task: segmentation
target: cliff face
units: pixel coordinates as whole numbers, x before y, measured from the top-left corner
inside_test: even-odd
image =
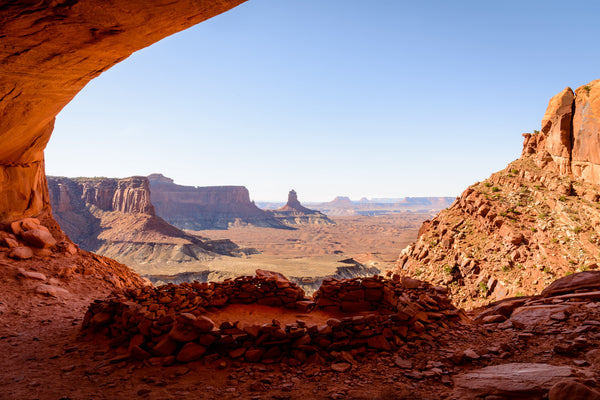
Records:
[[[542,121],[541,132],[524,134],[522,157],[509,164],[505,170],[495,173],[488,180],[471,185],[451,206],[421,226],[418,240],[403,250],[394,272],[411,275],[449,286],[457,302],[472,305],[506,297],[538,293],[553,280],[577,271],[599,268],[600,262],[600,179],[600,126],[598,118],[600,110],[600,81],[594,81],[573,91],[569,87],[552,98]]]
[[[156,209],[156,213],[170,223],[182,229],[198,230],[211,229],[226,229],[232,225],[252,225],[264,227],[285,228],[285,226],[268,213],[258,208],[250,199],[248,190],[242,186],[193,187],[174,184],[172,180],[159,174],[153,174],[148,177],[150,182],[152,201]]]
[[[217,254],[236,256],[245,252],[231,242],[215,241],[190,235],[171,225],[156,215],[150,199],[150,185],[147,177],[134,177],[122,179],[102,178],[78,178],[48,177],[51,201],[56,219],[70,237],[84,248],[118,260],[131,266],[139,272],[145,272],[150,269],[168,269],[169,265],[192,270]]]
[[[53,131],[55,116],[89,81],[133,53],[165,37],[185,29],[234,7],[245,0],[158,0],[150,2],[142,0],[114,0],[107,6],[102,0],[81,0],[73,1],[34,2],[30,1],[4,2],[0,8],[0,21],[2,41],[0,56],[2,75],[0,82],[0,183],[0,223],[46,212],[50,206],[45,176],[43,151]]]
[[[301,205],[298,199],[295,190],[291,190],[288,195],[288,202],[282,207],[273,211],[268,211],[277,219],[287,225],[307,224],[326,225],[336,224],[324,214],[318,211],[309,209]]]
[[[600,184],[600,80],[595,80],[586,85],[579,88],[575,92],[570,88],[566,88],[550,100],[547,110],[543,118],[541,132],[537,134],[526,134],[523,155],[535,155],[534,159],[538,167],[556,171],[563,175],[570,176],[592,184]]]

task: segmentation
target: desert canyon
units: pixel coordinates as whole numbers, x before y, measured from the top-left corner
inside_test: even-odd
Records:
[[[596,271],[600,261],[600,79],[552,97],[538,132],[526,133],[521,157],[487,179],[469,186],[449,207],[422,224],[413,243],[400,252],[393,268],[374,276],[323,278],[310,296],[300,283],[265,268],[217,282],[186,282],[153,286],[127,265],[81,247],[116,256],[126,255],[132,264],[148,258],[158,266],[168,261],[197,262],[218,255],[235,259],[250,255],[255,247],[245,229],[276,229],[287,234],[319,229],[333,237],[352,224],[351,216],[337,220],[302,206],[293,190],[286,205],[272,212],[258,209],[241,186],[218,191],[178,186],[162,176],[100,179],[45,177],[44,153],[57,113],[93,78],[139,49],[238,5],[241,1],[113,1],[110,8],[98,0],[46,2],[13,2],[0,6],[3,78],[0,84],[0,342],[1,352],[0,397],[10,399],[218,398],[279,399],[600,399],[600,271]],[[222,206],[228,196],[243,204],[242,217],[231,216],[231,209],[221,208],[209,218],[198,218],[196,197],[215,198],[214,207]],[[330,249],[354,253],[362,242],[350,245],[339,242]],[[290,242],[289,252],[316,245]],[[348,262],[366,266],[371,255]],[[213,236],[231,230],[232,239]],[[210,228],[211,239],[199,234]]]

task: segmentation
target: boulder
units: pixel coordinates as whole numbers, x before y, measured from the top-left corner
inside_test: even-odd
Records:
[[[41,248],[39,249],[53,247],[56,243],[56,241],[52,235],[48,232],[41,229],[34,229],[23,232],[21,236],[24,241],[34,247]]]
[[[184,363],[194,361],[199,359],[203,356],[206,351],[205,347],[200,345],[193,342],[190,342],[183,346],[176,357],[177,361]]]
[[[572,293],[576,291],[595,291],[600,290],[600,271],[586,271],[578,273],[572,274],[556,280],[541,292],[541,297],[550,297],[568,293]]]
[[[511,321],[516,325],[522,324],[524,326],[531,326],[548,322],[553,320],[552,316],[561,313],[568,313],[572,307],[567,305],[537,305],[535,306],[526,306],[520,307],[514,310],[510,318]]]
[[[565,380],[557,383],[550,389],[548,399],[551,400],[600,400],[600,392],[594,390],[579,382],[572,380]]]
[[[456,398],[465,399],[493,398],[498,399],[517,399],[540,400],[546,397],[548,392],[556,383],[572,376],[573,372],[571,368],[566,366],[556,366],[538,363],[511,363],[491,366],[454,376],[454,394]]]
[[[21,260],[29,259],[33,257],[33,251],[28,247],[23,246],[19,246],[14,248],[8,253],[8,257],[16,259]]]

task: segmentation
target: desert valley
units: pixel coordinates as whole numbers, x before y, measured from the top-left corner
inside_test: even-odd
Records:
[[[487,178],[469,185],[459,196],[378,198],[354,201],[342,194],[329,202],[303,202],[303,192],[289,189],[286,202],[255,201],[246,186],[193,186],[180,184],[160,173],[122,178],[46,176],[44,150],[52,133],[56,115],[92,79],[141,48],[233,8],[244,1],[115,1],[111,8],[96,0],[8,3],[0,7],[3,80],[0,84],[0,347],[0,398],[5,399],[381,399],[525,399],[600,400],[600,79],[573,89],[567,87],[550,99],[538,130],[525,134],[521,156]]]

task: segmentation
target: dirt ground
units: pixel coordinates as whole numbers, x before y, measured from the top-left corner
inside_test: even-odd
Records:
[[[391,352],[339,353],[340,361],[351,365],[348,371],[338,372],[330,361],[321,365],[309,364],[294,367],[284,364],[249,364],[223,359],[206,358],[198,362],[160,366],[130,360],[109,347],[106,339],[101,337],[80,337],[79,332],[83,316],[90,303],[107,295],[115,287],[97,266],[95,274],[78,273],[62,278],[59,273],[62,267],[81,263],[78,257],[35,257],[31,260],[17,261],[9,259],[0,251],[0,318],[0,399],[190,399],[438,399],[445,398],[456,399],[453,380],[457,375],[484,366],[515,362],[539,362],[576,367],[587,385],[597,386],[596,369],[585,362],[586,352],[600,345],[599,308],[595,302],[572,302],[574,310],[567,319],[549,321],[547,326],[535,327],[498,329],[496,325],[467,325],[448,331],[432,332]],[[284,321],[300,317],[294,312],[273,316],[261,309],[246,309],[242,306],[225,312],[256,322],[277,317]],[[65,290],[51,296],[36,293],[40,280],[23,277],[19,269],[45,274],[46,283]],[[557,353],[556,345],[576,342],[579,346],[567,354]],[[477,357],[465,357],[472,350]]]
[[[247,226],[243,227],[233,227],[227,230],[207,230],[194,232],[200,235],[214,239],[229,239],[243,247],[256,248],[261,253],[242,258],[220,257],[205,263],[210,270],[230,272],[236,270],[248,274],[259,268],[280,272],[287,276],[305,276],[310,277],[331,274],[339,265],[338,261],[347,258],[352,258],[368,267],[375,267],[382,270],[392,267],[403,248],[416,239],[418,231],[423,221],[433,216],[428,213],[416,213],[407,212],[376,216],[362,216],[334,217],[335,225],[297,225],[295,230],[287,230]]]

